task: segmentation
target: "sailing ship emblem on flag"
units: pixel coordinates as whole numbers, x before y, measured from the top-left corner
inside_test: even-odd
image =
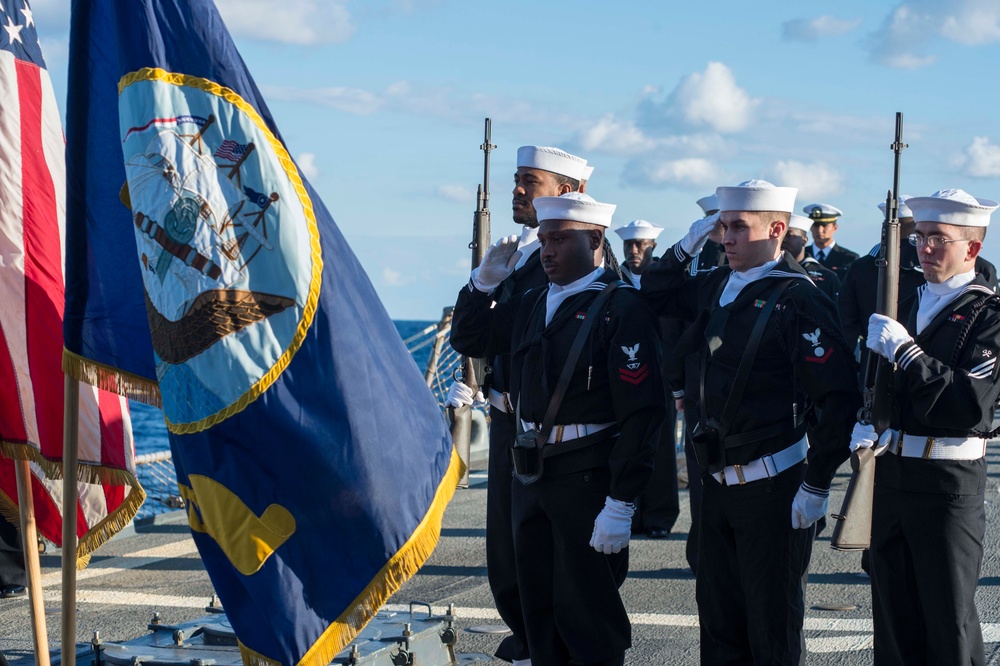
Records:
[[[124,128],[122,145],[127,179],[121,199],[131,209],[165,414],[174,432],[195,432],[208,428],[244,408],[270,385],[291,359],[309,327],[319,286],[318,234],[309,198],[286,151],[253,108],[231,91],[206,80],[147,67],[124,77],[119,86],[120,127]],[[181,120],[168,127],[154,120],[166,117],[181,119],[206,118],[204,124]]]

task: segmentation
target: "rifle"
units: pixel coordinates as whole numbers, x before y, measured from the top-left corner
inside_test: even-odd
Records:
[[[490,244],[489,178],[490,170],[490,152],[497,147],[491,143],[491,118],[485,118],[484,143],[479,147],[484,153],[484,171],[483,182],[478,186],[476,210],[473,219],[473,238],[469,245],[472,252],[472,270],[479,266]],[[465,473],[457,486],[467,488],[469,484],[469,466],[471,454],[472,415],[470,406],[464,405],[458,408],[448,407],[447,412],[451,422],[451,432],[453,441],[459,456],[465,464]],[[463,357],[459,367],[455,372],[454,379],[467,385],[476,393],[489,370],[487,360]]]
[[[840,513],[831,515],[835,521],[831,542],[832,549],[848,551],[869,549],[871,540],[872,508],[874,488],[875,457],[879,453],[870,449],[860,449],[851,455],[852,475]],[[898,215],[898,202],[901,152],[908,146],[902,140],[902,113],[896,112],[895,142],[890,146],[894,153],[893,187],[887,194],[885,212],[881,235],[881,245],[876,263],[878,269],[876,313],[897,319],[900,233]],[[877,434],[881,435],[888,429],[892,408],[892,378],[894,364],[875,353],[869,352],[866,359],[864,379],[862,384],[863,404],[858,413],[858,422],[873,426]]]

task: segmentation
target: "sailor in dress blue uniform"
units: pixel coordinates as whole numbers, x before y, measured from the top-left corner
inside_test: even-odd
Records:
[[[631,627],[618,590],[626,576],[633,504],[649,480],[664,412],[665,397],[660,371],[660,343],[656,318],[635,289],[620,282],[616,273],[603,265],[604,230],[610,226],[614,205],[598,203],[587,195],[572,193],[558,197],[535,198],[540,223],[541,259],[551,283],[495,304],[490,293],[505,277],[516,258],[513,238],[497,241],[458,298],[453,319],[453,343],[460,352],[472,356],[511,353],[511,401],[528,437],[540,432],[579,330],[589,318],[592,325],[570,370],[570,380],[539,458],[545,461],[532,479],[521,469],[511,483],[511,503],[517,578],[532,663],[548,666],[581,665],[617,666],[623,663],[625,650],[631,645]],[[604,295],[607,299],[594,314],[591,306]]]
[[[510,515],[511,510],[510,485],[512,474],[510,451],[515,434],[513,407],[509,400],[510,356],[507,348],[493,358],[491,371],[483,390],[490,404],[489,461],[488,466],[486,543],[488,580],[498,613],[513,633],[498,646],[495,656],[517,664],[530,664],[515,565]],[[579,190],[585,178],[589,178],[594,169],[587,169],[586,160],[553,147],[523,146],[518,149],[512,204],[514,222],[524,226],[515,246],[520,255],[512,273],[504,279],[491,296],[496,303],[503,303],[531,289],[546,285],[548,281],[539,258],[538,221],[533,201],[536,197],[555,196]],[[471,404],[473,398],[471,388],[456,381],[449,393],[449,405]],[[460,332],[452,328],[452,344],[457,349],[466,344]]]
[[[901,323],[879,314],[871,315],[866,343],[870,350],[896,363],[891,427],[878,442],[886,448],[876,464],[871,550],[875,664],[984,665],[983,639],[974,598],[980,572],[985,531],[986,443],[989,438],[1000,388],[997,357],[1000,352],[1000,301],[975,266],[995,202],[976,198],[961,190],[942,190],[929,197],[912,197],[907,202],[916,223],[913,237],[927,283],[918,289],[915,298],[900,307]],[[871,426],[856,425],[851,448],[874,446],[877,438]]]

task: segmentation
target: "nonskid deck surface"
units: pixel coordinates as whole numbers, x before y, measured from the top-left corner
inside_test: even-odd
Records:
[[[89,642],[96,629],[103,641],[126,641],[147,633],[146,625],[156,611],[164,623],[180,623],[203,616],[213,590],[182,517],[174,513],[152,524],[139,527],[133,536],[118,537],[98,550],[88,569],[78,574],[77,642]],[[388,609],[403,612],[415,601],[432,603],[435,613],[444,612],[449,602],[456,605],[460,652],[492,654],[502,635],[464,631],[499,624],[486,579],[485,550],[485,518],[486,472],[473,471],[470,489],[457,492],[446,513],[441,541],[427,565],[390,600]],[[694,580],[685,566],[684,545],[690,522],[686,491],[681,491],[681,516],[668,540],[633,539],[629,577],[621,590],[633,621],[633,648],[627,653],[627,665],[698,664],[698,633]],[[806,633],[810,664],[871,664],[871,598],[868,578],[860,577],[860,554],[831,551],[828,528],[817,542],[812,559],[807,596]],[[983,570],[977,597],[989,663],[1000,658],[1000,442],[994,440],[988,448],[987,530]],[[23,599],[0,600],[0,650],[14,666],[33,664],[29,603]],[[60,574],[58,554],[42,555],[44,593],[50,646],[57,653],[60,643]],[[846,463],[836,478],[830,504],[833,511],[839,508],[850,470]],[[818,610],[817,605],[854,605],[855,611]]]

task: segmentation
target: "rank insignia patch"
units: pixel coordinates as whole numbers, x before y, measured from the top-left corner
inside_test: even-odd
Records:
[[[644,381],[649,375],[649,370],[647,365],[641,364],[634,370],[623,368],[619,368],[620,379],[625,382],[635,385],[638,385]]]
[[[821,333],[821,329],[817,328],[811,333],[805,333],[801,336],[812,345],[811,354],[807,353],[805,360],[810,362],[821,363],[825,363],[832,352],[832,348],[828,349],[824,348],[820,340]]]
[[[622,346],[621,349],[628,357],[627,367],[631,370],[638,370],[640,363],[637,358],[637,354],[640,346],[638,343],[631,347]]]

